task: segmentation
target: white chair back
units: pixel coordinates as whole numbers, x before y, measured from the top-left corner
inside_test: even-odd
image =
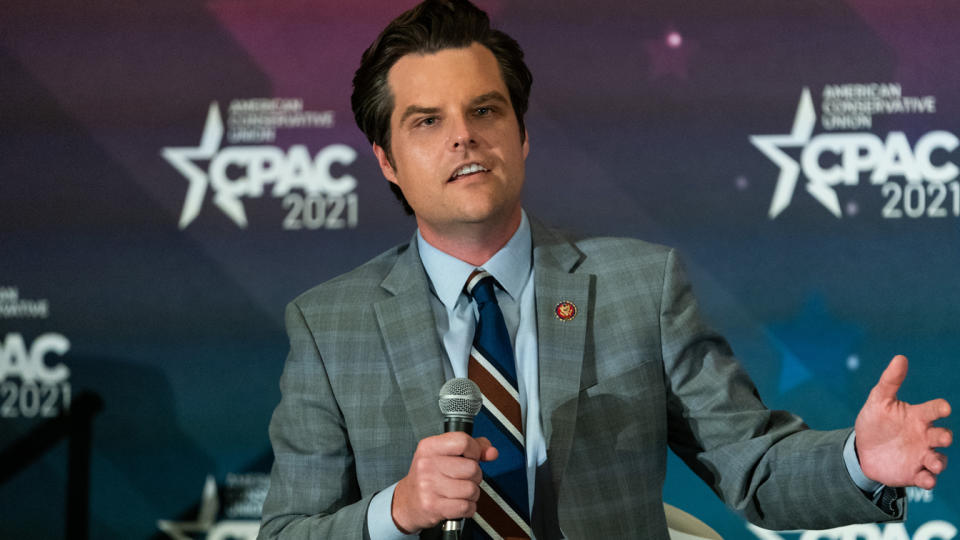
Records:
[[[664,510],[671,540],[723,540],[719,534],[703,522],[694,516],[669,504],[664,503]]]

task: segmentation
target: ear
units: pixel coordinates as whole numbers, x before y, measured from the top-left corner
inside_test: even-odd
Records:
[[[529,132],[524,128],[524,140],[522,145],[523,147],[523,156],[525,160],[529,153],[530,148],[529,145],[529,139],[530,141]]]
[[[372,148],[382,172],[386,179],[391,183],[398,184],[396,173],[387,156],[386,152],[382,147],[375,143],[373,143]]]

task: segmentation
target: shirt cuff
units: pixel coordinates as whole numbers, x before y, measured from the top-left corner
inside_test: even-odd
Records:
[[[903,495],[903,490],[892,488],[868,478],[863,474],[855,448],[855,432],[851,432],[845,444],[843,451],[844,460],[848,473],[855,484],[866,496],[884,512],[899,519],[904,517],[902,507],[898,501]]]
[[[881,483],[870,479],[865,476],[861,468],[855,447],[855,432],[851,431],[844,446],[843,453],[844,462],[851,478],[860,490],[872,498],[879,488],[885,487]]]
[[[393,520],[391,511],[393,495],[397,484],[394,484],[374,495],[368,507],[367,514],[367,526],[371,540],[395,540],[413,538],[417,538],[417,535],[406,535],[397,528]]]

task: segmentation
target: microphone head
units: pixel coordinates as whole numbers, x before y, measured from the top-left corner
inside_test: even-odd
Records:
[[[453,378],[444,383],[439,392],[439,406],[442,413],[445,417],[453,417],[470,420],[471,422],[482,406],[482,395],[478,386],[468,378]]]

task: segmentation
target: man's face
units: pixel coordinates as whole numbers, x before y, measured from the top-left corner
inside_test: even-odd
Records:
[[[391,117],[391,145],[393,164],[389,163],[382,147],[373,146],[385,178],[399,186],[416,215],[418,225],[426,238],[451,238],[466,226],[478,224],[495,226],[519,223],[521,191],[524,178],[524,164],[529,148],[526,138],[521,142],[518,123],[496,60],[491,51],[478,43],[466,48],[442,50],[433,54],[409,54],[397,61],[388,73],[388,83],[394,99],[394,107]]]

